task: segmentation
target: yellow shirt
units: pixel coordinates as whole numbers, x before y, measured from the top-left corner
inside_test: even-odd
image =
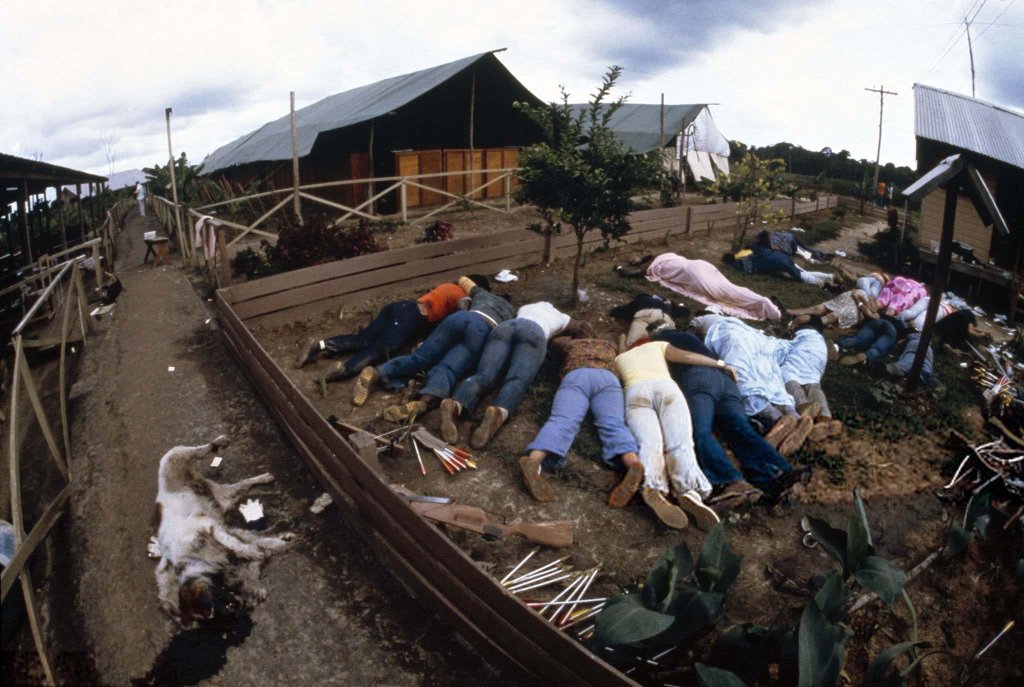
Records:
[[[661,379],[672,379],[665,357],[665,352],[670,343],[659,341],[641,345],[617,356],[615,360],[615,365],[625,387],[643,382]]]

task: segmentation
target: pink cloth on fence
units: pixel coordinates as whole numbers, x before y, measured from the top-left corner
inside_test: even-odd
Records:
[[[928,295],[926,287],[917,281],[903,277],[894,277],[883,287],[877,299],[880,306],[890,309],[897,315],[915,303],[920,299]]]
[[[747,319],[758,320],[766,319],[777,320],[781,317],[780,310],[768,299],[747,288],[738,286],[729,281],[715,266],[703,260],[691,260],[673,253],[665,253],[656,257],[647,269],[646,275],[647,279],[706,305],[718,305],[726,314]]]

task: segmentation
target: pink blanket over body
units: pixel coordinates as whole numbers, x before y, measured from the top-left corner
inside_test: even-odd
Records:
[[[757,320],[767,319],[778,320],[782,316],[777,307],[767,298],[749,289],[732,284],[714,265],[702,260],[691,260],[673,253],[666,253],[656,257],[647,269],[646,275],[647,279],[706,305],[717,305],[726,314],[746,319]]]

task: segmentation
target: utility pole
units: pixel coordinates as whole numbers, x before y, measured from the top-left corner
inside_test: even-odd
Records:
[[[876,161],[874,177],[873,192],[877,194],[880,164],[880,152],[882,136],[882,129],[884,105],[884,95],[888,94],[893,95],[899,95],[895,92],[886,91],[883,84],[878,89],[872,88],[865,88],[866,91],[875,92],[879,93],[880,101],[879,130],[878,143],[876,155]]]
[[[968,42],[971,67],[972,85],[972,98],[976,97],[975,94],[975,69],[973,55],[972,38],[971,40],[970,27],[971,23],[965,15],[964,20]]]
[[[182,239],[184,234],[183,231],[177,189],[175,169],[176,163],[172,146],[171,129],[171,120],[172,108],[168,107],[165,110],[169,156],[169,167],[173,204],[174,202],[174,215],[176,228],[183,255],[185,257],[187,250]]]

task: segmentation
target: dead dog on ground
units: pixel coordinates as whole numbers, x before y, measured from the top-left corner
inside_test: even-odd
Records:
[[[261,565],[272,553],[284,549],[294,535],[288,532],[274,536],[264,535],[227,525],[224,516],[237,503],[244,492],[252,486],[272,482],[275,477],[266,473],[231,484],[221,484],[203,477],[197,469],[198,459],[210,456],[230,441],[222,435],[205,445],[192,447],[178,446],[167,452],[160,461],[156,507],[159,533],[150,551],[159,561],[155,572],[161,608],[186,627],[196,620],[208,621],[218,616],[230,616],[265,599],[267,592],[258,585]]]

